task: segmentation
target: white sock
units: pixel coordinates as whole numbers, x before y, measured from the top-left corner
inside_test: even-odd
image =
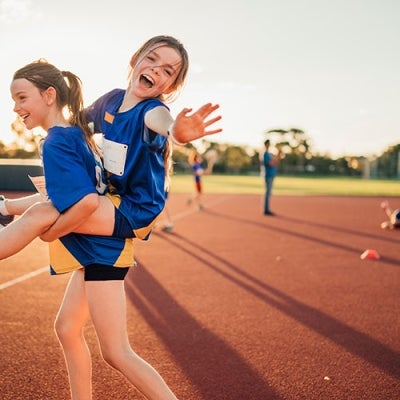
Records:
[[[10,215],[6,207],[6,200],[0,200],[0,214],[5,215],[3,216],[7,215]]]

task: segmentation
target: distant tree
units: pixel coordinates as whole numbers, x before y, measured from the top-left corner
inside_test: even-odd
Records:
[[[173,169],[175,173],[179,173],[186,172],[190,171],[190,166],[188,162],[188,156],[190,152],[194,147],[193,144],[189,143],[183,146],[174,146],[173,151]]]
[[[378,166],[378,176],[388,178],[400,178],[400,159],[399,161],[400,153],[400,144],[396,144],[398,145],[391,146],[386,150],[382,154],[377,160]]]
[[[40,139],[44,137],[44,133],[32,130],[28,130],[18,116],[11,125],[11,129],[13,133],[14,133],[16,137],[16,141],[15,141],[19,148],[24,149],[25,151],[34,153],[38,154],[38,146]]]
[[[301,129],[294,127],[287,129],[276,128],[265,131],[266,138],[270,139],[272,144],[276,147],[281,149],[284,157],[280,164],[280,169],[289,172],[304,172],[308,163],[312,156],[311,151],[310,139],[306,133]]]
[[[225,150],[221,157],[222,160],[228,172],[235,173],[241,173],[247,170],[251,164],[251,158],[246,152],[243,147],[237,146],[228,146]]]
[[[3,158],[37,158],[39,155],[38,147],[40,139],[44,136],[42,133],[27,130],[25,126],[18,116],[12,123],[10,127],[12,132],[15,137],[14,141],[8,145],[3,144],[5,143],[0,143],[0,156]]]
[[[252,156],[251,154],[250,161],[251,162],[250,169],[251,171],[257,173],[257,172],[261,172],[260,169],[261,164],[260,163],[262,155],[259,151],[255,151],[253,154]]]
[[[318,155],[313,155],[308,164],[305,171],[309,174],[320,175],[331,175],[335,173],[335,161],[329,157],[325,155],[321,155],[317,154]]]
[[[363,169],[363,164],[359,157],[345,156],[340,157],[334,161],[333,166],[334,167],[333,172],[338,175],[347,176],[361,176]]]

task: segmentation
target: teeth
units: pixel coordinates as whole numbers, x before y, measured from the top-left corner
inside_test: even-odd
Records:
[[[23,115],[19,115],[19,116],[22,120],[23,121],[29,117],[29,114],[25,114]]]
[[[150,75],[143,74],[143,77],[147,79],[147,80],[153,84],[154,84],[154,82],[152,78],[153,77],[148,76]]]

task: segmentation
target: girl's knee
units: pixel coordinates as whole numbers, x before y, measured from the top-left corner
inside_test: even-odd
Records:
[[[118,359],[116,355],[110,352],[105,352],[101,351],[101,355],[104,361],[111,367],[117,370],[119,365]]]
[[[65,324],[63,320],[61,318],[57,317],[54,324],[54,330],[59,340],[62,341],[69,336],[70,332],[69,331],[68,324]]]
[[[78,326],[77,324],[59,317],[57,317],[54,324],[54,330],[57,337],[61,343],[67,343],[73,341],[77,338],[79,338],[82,336],[83,326]]]
[[[130,347],[117,349],[116,347],[101,346],[101,355],[103,359],[108,365],[117,370],[121,370],[121,365],[125,364],[126,359],[130,358],[135,355],[135,354]]]
[[[24,214],[24,218],[28,219],[28,218],[32,220],[32,223],[37,224],[44,228],[50,227],[57,219],[59,215],[58,211],[55,208],[50,202],[41,202],[35,204],[29,208]]]
[[[120,363],[120,359],[118,353],[114,353],[111,351],[106,351],[103,349],[101,349],[101,355],[104,361],[111,367],[117,370],[119,370]]]

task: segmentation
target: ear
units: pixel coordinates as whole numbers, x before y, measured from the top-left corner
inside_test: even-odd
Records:
[[[50,87],[46,89],[43,93],[43,97],[44,96],[48,106],[49,106],[55,103],[56,101],[57,93],[55,88],[50,86]]]

